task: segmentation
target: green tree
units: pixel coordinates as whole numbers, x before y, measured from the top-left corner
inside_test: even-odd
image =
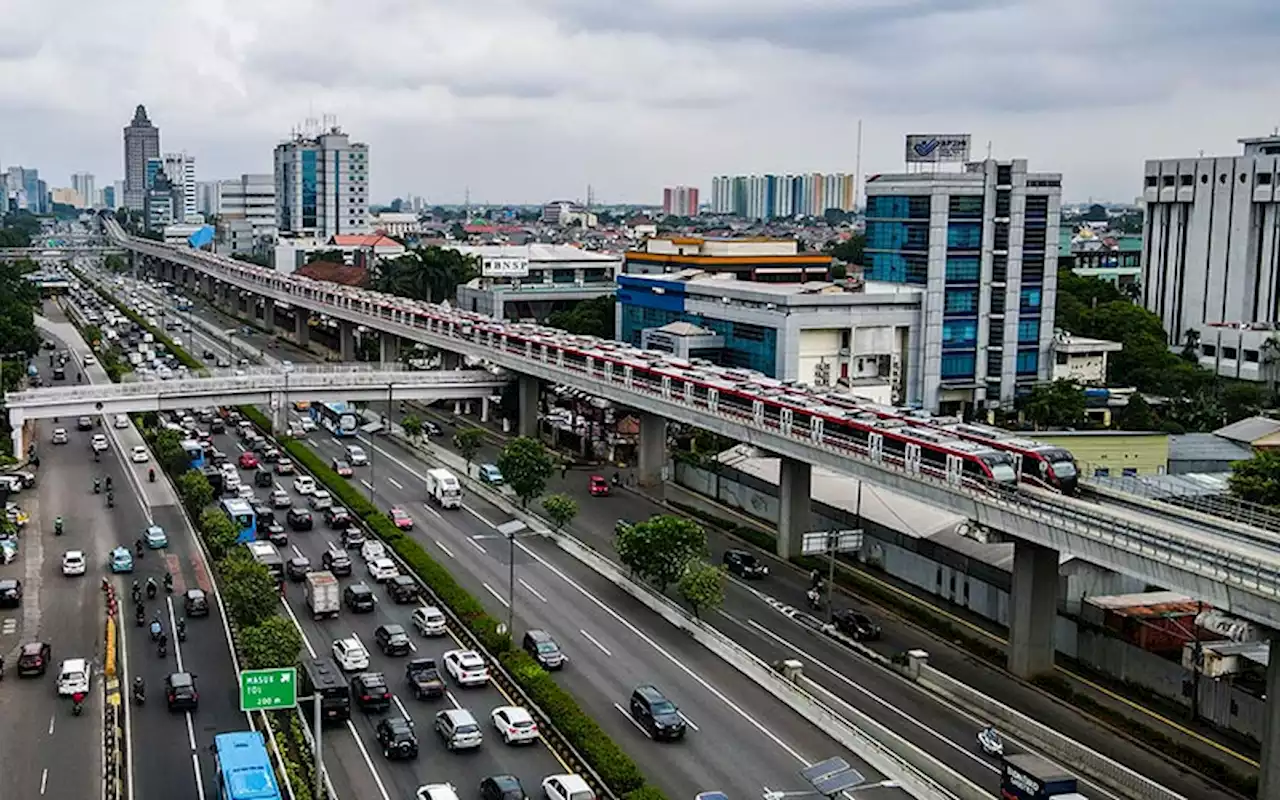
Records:
[[[575,335],[587,335],[610,339],[614,337],[615,329],[616,297],[611,294],[576,303],[569,309],[551,313],[547,319],[547,325],[564,330]]]
[[[457,286],[480,276],[480,265],[478,257],[464,254],[455,249],[432,245],[415,249],[396,259],[381,263],[372,281],[372,287],[380,291],[428,302],[454,301],[457,293]]]
[[[127,263],[124,258],[116,254],[111,254],[106,256],[103,263],[106,270],[113,272],[123,272],[127,267]]]
[[[705,610],[713,610],[723,603],[726,576],[722,568],[700,560],[696,560],[687,564],[685,570],[678,583],[678,590],[681,596],[690,606],[695,617],[700,619],[701,612]]]
[[[247,552],[234,550],[221,562],[220,581],[220,591],[231,620],[243,628],[261,624],[275,613],[279,602],[278,586],[266,567],[249,557]]]
[[[1219,393],[1219,400],[1225,424],[1230,424],[1255,415],[1263,408],[1264,396],[1263,388],[1256,384],[1240,382],[1232,382],[1222,387]]]
[[[257,625],[244,628],[240,631],[239,642],[249,669],[283,668],[297,665],[302,645],[302,640],[298,628],[290,621],[278,615],[272,615]]]
[[[178,493],[187,509],[193,513],[197,513],[204,509],[213,501],[213,490],[208,480],[200,470],[192,468],[185,471],[177,478],[176,485]]]
[[[416,416],[411,414],[407,414],[400,420],[400,424],[405,434],[411,439],[415,440],[421,435],[423,428],[423,422]]]
[[[542,499],[542,505],[548,516],[555,526],[556,531],[561,530],[575,518],[579,510],[578,503],[566,494],[555,494]]]
[[[1081,427],[1087,422],[1085,398],[1082,388],[1072,380],[1060,380],[1035,386],[1023,401],[1023,411],[1026,417],[1037,429],[1052,428]]]
[[[854,233],[846,240],[829,246],[828,253],[834,258],[847,264],[863,265],[864,260],[865,234],[859,233]]]
[[[233,549],[237,545],[238,533],[234,526],[222,511],[215,508],[206,508],[200,515],[198,525],[199,530],[214,562],[221,562]]]
[[[1233,495],[1247,501],[1272,506],[1280,505],[1280,451],[1272,450],[1263,450],[1257,452],[1251,459],[1234,463],[1228,485]]]
[[[503,476],[504,480],[515,492],[523,507],[527,508],[529,501],[542,493],[550,476],[554,473],[556,462],[541,441],[528,437],[517,437],[509,442],[498,455],[497,465]]]
[[[190,463],[182,444],[182,437],[178,432],[168,429],[160,429],[156,434],[152,445],[157,459],[163,468],[172,475],[177,475],[185,472]]]
[[[1123,430],[1134,431],[1150,431],[1155,429],[1158,423],[1157,419],[1150,406],[1141,393],[1135,392],[1124,407],[1119,411],[1115,418],[1115,425]]]
[[[616,533],[615,543],[621,560],[636,576],[651,583],[662,591],[680,579],[689,563],[706,555],[707,550],[705,530],[699,525],[688,519],[671,515],[662,515],[628,526],[622,526]]]
[[[453,437],[453,443],[458,452],[465,460],[468,474],[470,474],[470,468],[474,458],[478,453],[483,443],[485,433],[482,429],[474,427],[466,427],[458,430]]]

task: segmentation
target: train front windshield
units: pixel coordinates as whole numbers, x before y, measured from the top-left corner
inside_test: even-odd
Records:
[[[1018,478],[1013,457],[1005,453],[992,453],[981,457],[983,461],[991,471],[993,480],[1000,483],[1016,483]]]
[[[1062,481],[1070,481],[1076,479],[1078,472],[1076,465],[1070,452],[1064,449],[1055,448],[1050,450],[1042,451],[1042,457],[1050,464],[1053,476]]]

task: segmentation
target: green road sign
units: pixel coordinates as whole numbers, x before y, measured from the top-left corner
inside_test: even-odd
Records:
[[[297,670],[293,667],[285,668],[241,671],[240,676],[240,706],[242,711],[269,710],[293,708],[297,705]]]

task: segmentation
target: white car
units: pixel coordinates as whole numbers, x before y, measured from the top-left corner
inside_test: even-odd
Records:
[[[294,479],[293,484],[294,491],[302,495],[308,495],[315,491],[316,487],[314,479],[309,476],[302,475]]]
[[[85,354],[83,357],[83,362],[84,366],[91,366],[96,364],[96,360],[94,356],[90,354]]]
[[[282,489],[274,489],[271,495],[271,503],[274,508],[288,508],[292,506],[292,502],[289,493]]]
[[[487,666],[479,654],[470,650],[452,650],[445,653],[442,658],[447,671],[460,686],[478,686],[485,685],[489,679]]]
[[[374,540],[367,540],[361,547],[360,553],[362,558],[367,562],[371,562],[383,558],[387,556],[385,548],[381,541]]]
[[[447,623],[445,615],[435,606],[421,606],[412,612],[411,621],[414,628],[424,637],[434,637],[447,635]]]
[[[94,451],[101,452],[108,449],[108,443],[105,434],[94,434],[91,441],[91,446]]]
[[[309,417],[301,417],[298,424],[304,432],[308,432],[316,430],[316,424],[314,420]]]
[[[130,421],[126,414],[118,414],[114,416],[113,425],[116,429],[123,429],[129,427]]]
[[[242,482],[237,489],[237,495],[241,498],[247,500],[252,500],[256,494],[253,486]]]
[[[57,691],[60,696],[69,696],[78,693],[88,693],[90,689],[91,674],[88,662],[82,658],[73,658],[62,661],[59,671],[57,682]]]
[[[84,552],[79,550],[72,550],[64,553],[62,559],[62,572],[64,576],[71,576],[84,575],[86,571],[86,560]]]
[[[369,665],[369,654],[356,638],[346,638],[333,641],[332,652],[336,662],[344,671],[355,671],[367,669]]]
[[[376,582],[381,583],[392,580],[397,577],[399,573],[395,563],[390,558],[379,558],[369,562],[368,567],[369,574]]]
[[[135,463],[145,463],[149,461],[149,453],[146,447],[141,445],[133,447],[131,451],[131,460]]]
[[[582,777],[573,773],[547,776],[542,782],[543,795],[547,800],[595,800],[594,793]]]
[[[68,434],[66,429],[60,427],[54,429],[52,436],[52,444],[66,444],[68,441]]]
[[[415,793],[415,800],[459,800],[456,790],[451,784],[445,783],[429,784],[418,787]]]
[[[311,494],[309,505],[313,510],[320,511],[330,508],[333,504],[332,496],[327,490],[316,488]]]
[[[529,743],[537,741],[539,737],[539,732],[537,724],[527,710],[518,706],[501,706],[494,709],[491,714],[493,724],[506,744]]]

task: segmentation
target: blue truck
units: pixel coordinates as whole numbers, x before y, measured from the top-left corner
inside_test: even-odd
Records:
[[[1024,753],[1007,756],[1003,762],[1001,789],[1001,800],[1089,800],[1077,791],[1077,778],[1038,755]]]

